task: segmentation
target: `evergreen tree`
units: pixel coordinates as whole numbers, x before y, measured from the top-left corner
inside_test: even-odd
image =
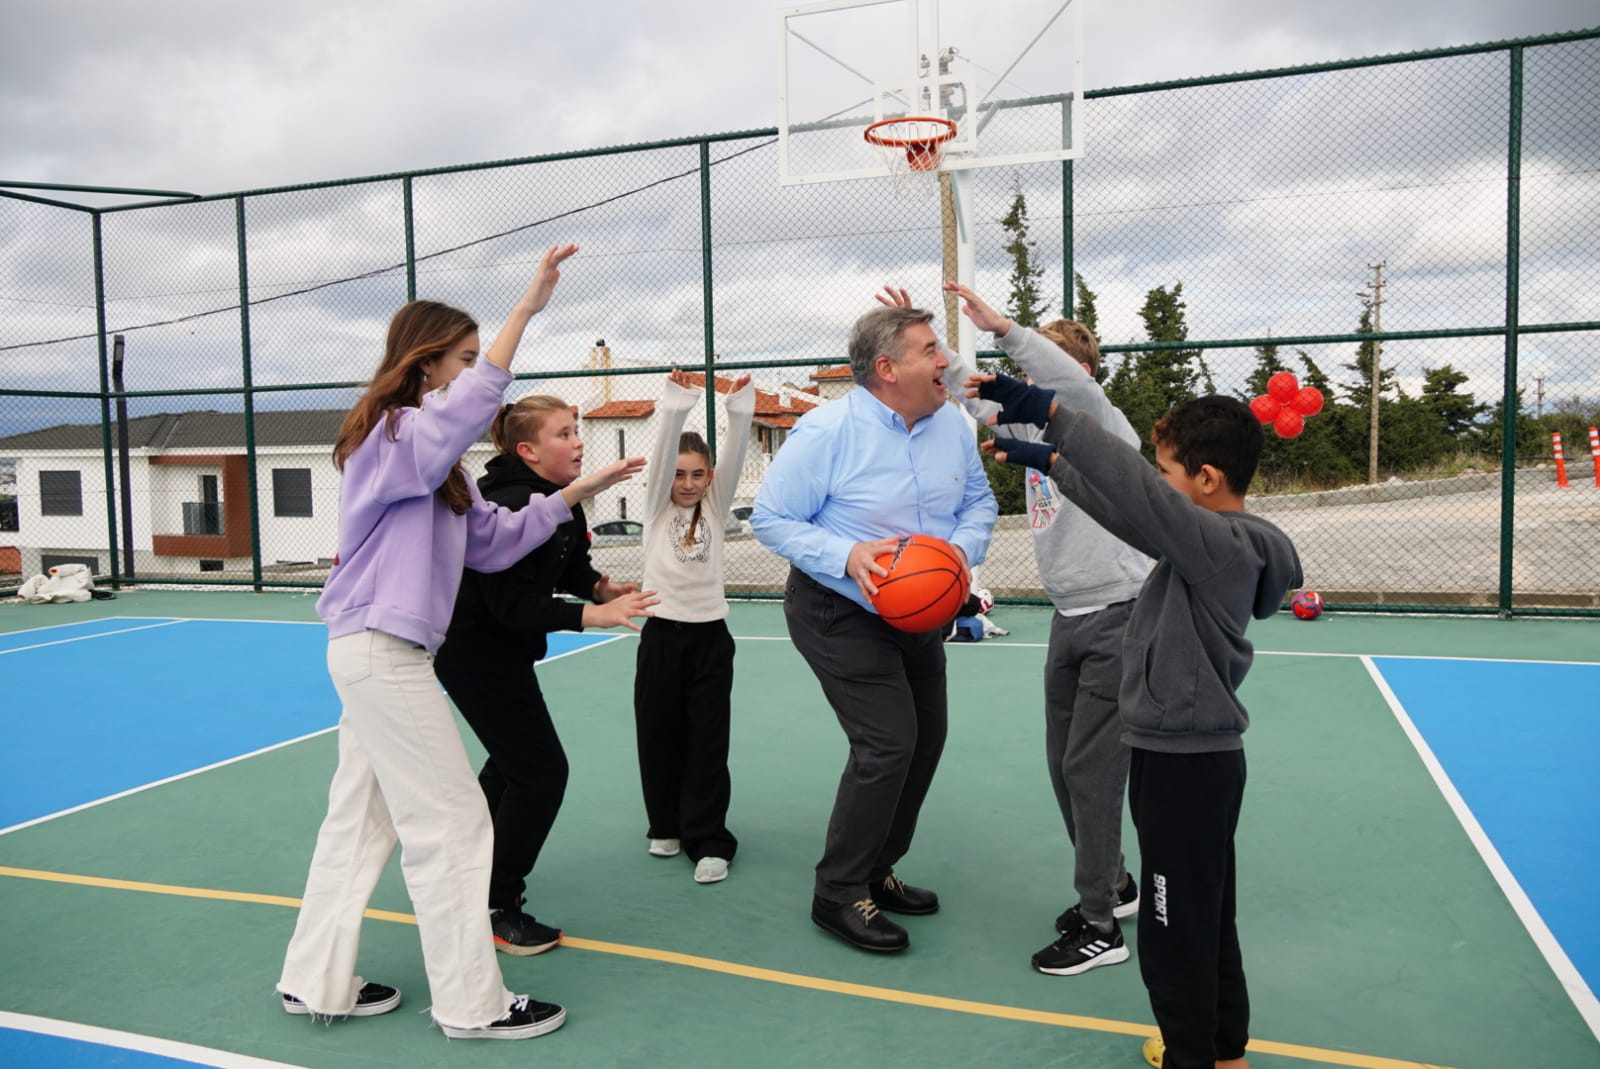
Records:
[[[1257,364],[1246,380],[1245,391],[1241,396],[1247,403],[1256,397],[1267,393],[1267,383],[1273,375],[1290,369],[1279,357],[1278,347],[1275,343],[1256,347]]]
[[[1471,392],[1463,393],[1458,389],[1468,381],[1468,375],[1455,369],[1448,363],[1437,369],[1424,369],[1424,384],[1421,401],[1437,419],[1440,430],[1453,441],[1459,442],[1473,432],[1487,406],[1477,403]]]
[[[1004,248],[1013,260],[1006,314],[1015,322],[1028,327],[1037,326],[1046,307],[1040,284],[1045,271],[1033,262],[1034,243],[1029,238],[1029,224],[1027,204],[1018,179],[1013,180],[1013,198],[1009,211],[1000,221],[1009,239]]]
[[[1074,273],[1074,283],[1076,298],[1074,319],[1098,339],[1099,337],[1096,294],[1088,288],[1081,273]]]

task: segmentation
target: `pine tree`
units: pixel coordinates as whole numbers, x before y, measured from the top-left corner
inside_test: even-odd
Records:
[[[1033,261],[1034,242],[1029,240],[1029,223],[1026,199],[1018,180],[1013,180],[1013,199],[1010,209],[1000,221],[1009,238],[1004,250],[1012,257],[1013,267],[1010,277],[1010,289],[1007,305],[1007,314],[1016,323],[1030,327],[1039,325],[1041,315],[1046,308],[1040,284],[1044,274],[1043,268],[1035,265]]]

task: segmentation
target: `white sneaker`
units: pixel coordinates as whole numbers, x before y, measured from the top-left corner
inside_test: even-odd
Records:
[[[676,838],[666,838],[664,839],[650,839],[648,852],[652,855],[659,857],[671,857],[680,854],[680,840]]]
[[[703,857],[697,864],[694,873],[695,882],[703,884],[719,882],[727,878],[729,865],[728,861],[721,857]]]

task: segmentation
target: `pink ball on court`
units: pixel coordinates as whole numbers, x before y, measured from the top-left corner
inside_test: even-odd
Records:
[[[1319,617],[1323,612],[1324,606],[1320,596],[1315,590],[1302,590],[1295,595],[1291,601],[1291,608],[1294,615],[1300,620],[1313,620]]]

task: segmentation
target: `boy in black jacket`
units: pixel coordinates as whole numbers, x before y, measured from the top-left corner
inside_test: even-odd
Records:
[[[1244,632],[1250,617],[1265,619],[1277,612],[1287,591],[1303,583],[1293,543],[1273,524],[1244,512],[1245,494],[1263,447],[1260,423],[1243,402],[1214,395],[1176,406],[1152,430],[1158,460],[1154,471],[1140,453],[1083,416],[1056,405],[1052,393],[1004,377],[975,376],[967,383],[975,395],[1001,402],[1003,422],[1026,422],[1045,427],[1045,444],[998,438],[985,445],[997,458],[1046,470],[1064,494],[1110,532],[1158,560],[1138,596],[1123,639],[1124,668],[1119,698],[1125,741],[1132,749],[1128,795],[1142,856],[1139,962],[1161,1035],[1146,1042],[1145,1058],[1164,1069],[1243,1069],[1250,1008],[1237,935],[1234,837],[1246,778],[1242,738],[1249,717],[1236,695],[1254,656]]]
[[[589,558],[586,520],[580,506],[572,506],[572,519],[558,526],[553,536],[508,570],[489,574],[466,568],[445,639],[435,658],[434,672],[489,754],[478,779],[494,821],[494,850],[488,902],[496,949],[514,955],[533,955],[556,947],[562,932],[521,911],[522,891],[562,803],[569,767],[532,665],[546,654],[548,632],[620,625],[638,630],[630,618],[648,617],[656,598],[633,584],[614,584],[594,568]],[[534,496],[557,493],[581,473],[582,447],[571,408],[561,399],[534,395],[503,407],[491,430],[497,454],[477,483],[486,500],[517,511]],[[558,591],[595,603],[581,606],[556,595]]]

